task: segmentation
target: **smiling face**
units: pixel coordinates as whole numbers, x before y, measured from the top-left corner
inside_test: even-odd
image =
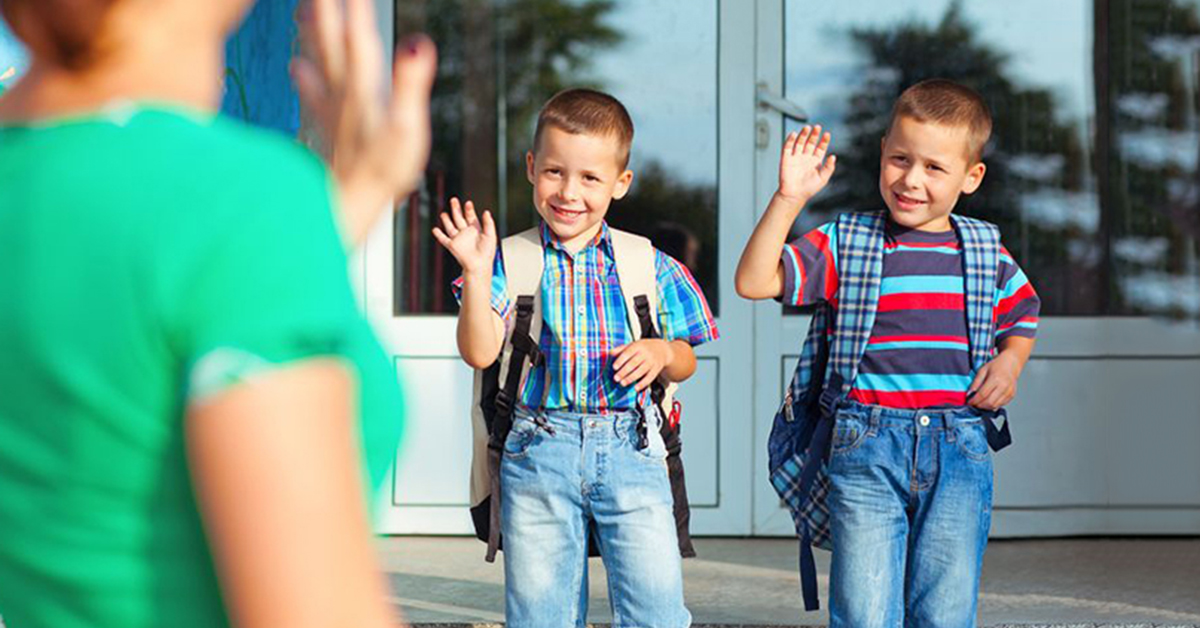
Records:
[[[533,187],[533,199],[537,211],[558,240],[570,251],[578,251],[595,237],[612,201],[621,198],[627,193],[634,174],[623,166],[624,156],[621,144],[614,135],[573,134],[551,125],[544,129],[535,150],[527,154],[527,176]]]
[[[966,126],[952,126],[920,121],[909,116],[897,116],[882,142],[880,190],[893,220],[901,226],[924,231],[947,231],[951,229],[949,216],[961,194],[974,192],[981,184],[986,170],[985,165],[971,157],[969,130]]]

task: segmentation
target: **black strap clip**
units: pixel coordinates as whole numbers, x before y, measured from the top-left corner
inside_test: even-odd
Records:
[[[839,373],[834,372],[822,390],[818,402],[821,410],[822,418],[830,418],[834,417],[843,397],[843,378]]]
[[[998,452],[1011,444],[1012,440],[1007,413],[1007,409],[1002,408],[994,411],[984,410],[979,410],[982,416],[989,445],[994,452]],[[1002,426],[997,428],[996,423],[997,419],[1002,420]]]
[[[502,389],[497,392],[495,399],[495,407],[501,416],[510,416],[514,406],[512,397],[504,390]]]

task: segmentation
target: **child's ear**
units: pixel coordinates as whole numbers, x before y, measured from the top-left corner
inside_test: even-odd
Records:
[[[612,197],[614,200],[618,200],[622,198],[627,194],[632,182],[634,174],[632,170],[626,169],[618,176],[613,192]]]
[[[961,189],[963,193],[970,194],[976,191],[982,183],[986,170],[986,166],[982,161],[978,161],[969,167]]]
[[[534,153],[528,150],[526,154],[527,178],[530,184],[534,184],[536,179],[534,167],[535,159]]]

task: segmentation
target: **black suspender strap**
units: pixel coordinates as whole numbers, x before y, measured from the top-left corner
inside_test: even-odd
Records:
[[[679,425],[672,426],[668,418],[672,409],[662,407],[667,389],[657,380],[651,384],[650,397],[653,404],[659,409],[661,418],[660,433],[667,451],[667,465],[673,500],[673,507],[681,556],[687,558],[697,555],[690,536],[690,504],[687,496],[681,452],[682,451]],[[647,295],[636,295],[633,300],[637,320],[641,331],[640,339],[660,338],[652,317]],[[644,414],[638,424],[639,448],[648,447],[647,424]]]
[[[498,392],[496,398],[496,412],[491,438],[492,447],[502,447],[511,426],[512,415],[519,392],[525,359],[529,359],[532,367],[538,366],[543,359],[537,342],[529,336],[534,306],[534,296],[524,295],[517,298],[514,328],[510,340],[512,349],[508,369],[503,386]]]
[[[648,299],[645,295],[636,295],[634,299],[635,312],[641,331],[640,338],[645,339],[660,338],[652,319]],[[662,403],[665,397],[665,388],[657,379],[650,387],[650,399],[659,409],[665,426],[667,422],[668,409],[662,407]],[[646,431],[646,423],[643,417],[638,426],[639,441],[638,448],[642,449],[648,446]]]
[[[512,418],[518,396],[526,359],[530,361],[531,369],[543,363],[543,357],[537,342],[529,335],[534,309],[534,296],[522,295],[517,298],[514,328],[510,338],[511,352],[503,386],[496,394],[495,409],[488,446],[488,460],[491,488],[487,555],[486,560],[492,563],[500,546],[500,502],[502,494],[500,488],[500,465],[505,441],[512,426]]]

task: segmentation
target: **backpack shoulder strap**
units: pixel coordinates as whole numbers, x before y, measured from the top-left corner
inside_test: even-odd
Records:
[[[965,305],[967,317],[972,370],[978,370],[993,357],[995,352],[994,321],[995,293],[998,277],[1001,247],[998,227],[982,220],[951,214],[953,223],[962,244],[965,288]]]
[[[539,228],[535,227],[503,239],[500,244],[505,271],[505,277],[508,296],[513,300],[522,295],[533,295],[539,306],[541,301],[540,288],[544,263],[544,252]]]
[[[657,330],[658,310],[659,306],[658,299],[657,269],[655,262],[656,253],[650,239],[631,233],[610,228],[610,232],[619,281],[626,308],[629,325],[634,340],[661,337],[661,330]],[[664,386],[661,394],[653,393],[666,421],[670,413],[677,384],[669,383]]]
[[[652,324],[657,320],[658,303],[657,298],[657,278],[654,249],[649,239],[638,235],[610,228],[610,232],[619,281],[626,306],[631,331],[635,340],[642,339],[648,330],[642,328],[641,321],[638,317],[638,308],[642,309],[648,313]],[[645,303],[641,305],[638,297],[642,297]]]
[[[844,397],[851,390],[875,320],[881,283],[884,236],[886,218],[884,212],[844,212],[838,216],[836,225],[837,245],[838,300],[826,382],[831,393]]]
[[[506,279],[506,290],[513,312],[508,322],[495,376],[499,387],[495,392],[494,409],[490,425],[485,418],[481,404],[484,392],[485,370],[476,370],[474,379],[472,413],[474,444],[471,479],[472,516],[479,532],[482,520],[488,548],[484,559],[492,563],[500,545],[500,488],[499,475],[500,451],[512,424],[512,416],[529,371],[543,360],[539,345],[542,323],[542,297],[541,284],[544,262],[540,230],[534,228],[503,239],[500,244]]]
[[[505,271],[506,291],[513,310],[512,321],[506,327],[506,335],[501,356],[501,381],[506,382],[499,394],[507,397],[502,403],[514,403],[531,369],[540,355],[538,347],[543,319],[542,294],[541,286],[544,267],[544,253],[539,226],[502,239],[500,244]],[[510,364],[514,349],[535,359],[523,361],[518,370],[512,369]]]
[[[1001,246],[999,228],[995,225],[982,220],[951,214],[952,223],[957,231],[962,246],[965,293],[965,300],[972,371],[972,375],[995,356],[995,310]],[[997,452],[1011,444],[1012,439],[1006,410],[1002,408],[995,411],[982,411],[989,446]],[[1003,422],[997,428],[997,421]]]

